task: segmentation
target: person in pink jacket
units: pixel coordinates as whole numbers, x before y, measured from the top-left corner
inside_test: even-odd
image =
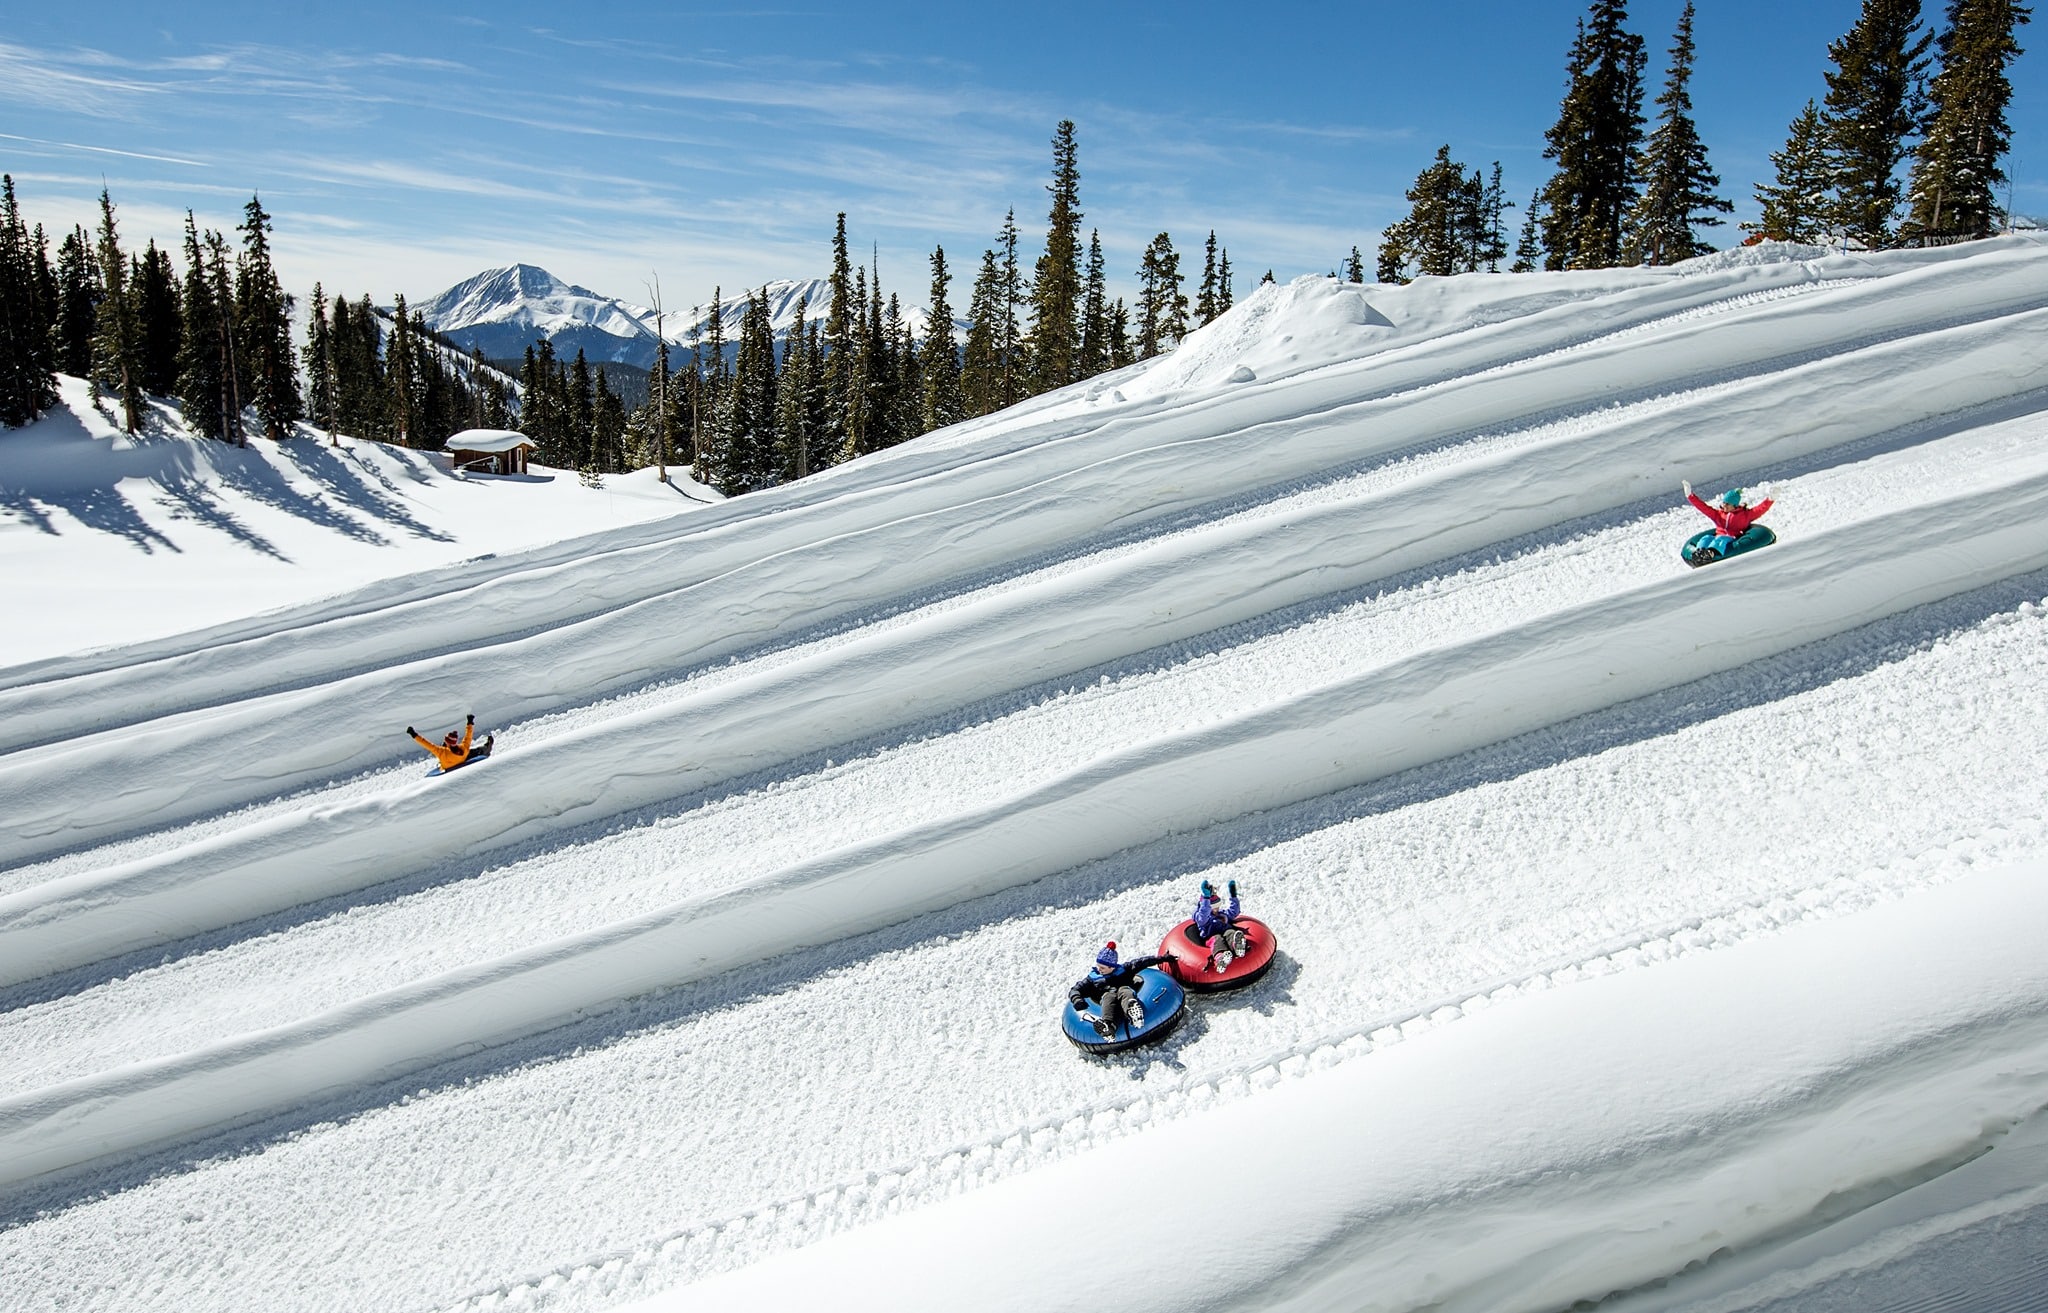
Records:
[[[1753,505],[1744,504],[1744,490],[1739,488],[1727,490],[1715,504],[1710,504],[1695,494],[1688,480],[1682,483],[1683,493],[1690,504],[1714,522],[1716,535],[1695,552],[1695,565],[1703,552],[1709,560],[1724,556],[1731,544],[1752,526],[1774,503],[1768,495]],[[1760,496],[1768,492],[1768,484],[1755,489]]]

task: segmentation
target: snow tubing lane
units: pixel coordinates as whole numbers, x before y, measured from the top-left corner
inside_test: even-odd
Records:
[[[1165,972],[1155,967],[1140,971],[1134,981],[1146,1019],[1143,1025],[1134,1029],[1120,1021],[1116,1028],[1116,1038],[1104,1041],[1091,1025],[1090,1018],[1101,1015],[1100,1002],[1090,1002],[1086,1013],[1077,1013],[1066,1002],[1060,1006],[1062,1031],[1075,1046],[1088,1053],[1106,1055],[1161,1041],[1176,1028],[1185,1015],[1187,997],[1181,986]]]
[[[1732,542],[1724,555],[1704,562],[1695,562],[1692,558],[1693,552],[1713,539],[1717,534],[1715,530],[1705,530],[1687,539],[1681,549],[1681,558],[1696,568],[1776,543],[1776,536],[1770,528],[1759,524],[1753,525]]]
[[[1277,938],[1266,924],[1254,918],[1241,916],[1232,924],[1245,931],[1248,945],[1246,954],[1234,960],[1220,973],[1210,964],[1211,950],[1196,939],[1192,918],[1182,921],[1169,931],[1158,948],[1158,953],[1174,958],[1179,968],[1179,982],[1185,990],[1197,993],[1221,992],[1246,987],[1260,979],[1273,964],[1277,951]]]

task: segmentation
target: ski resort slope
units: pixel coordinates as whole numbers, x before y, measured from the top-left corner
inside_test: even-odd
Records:
[[[0,668],[0,1260],[34,1308],[731,1308],[825,1290],[856,1306],[1554,1309],[1628,1290],[1626,1307],[1742,1307],[1924,1259],[1928,1243],[2035,1216],[2036,1113],[2048,1105],[2048,822],[2039,781],[2048,775],[2048,242],[2017,237],[1940,251],[1852,257],[1766,244],[1668,269],[1264,287],[1168,355],[782,488],[171,633],[44,654]],[[1141,953],[1188,908],[1199,879],[1237,880],[1283,950],[1259,987],[1202,1000],[1167,1044],[1108,1061],[1081,1058],[1058,1033],[1057,1008],[1104,938]],[[1676,553],[1701,520],[1677,496],[1769,482],[1778,546],[1695,572]],[[475,713],[499,739],[490,761],[443,777],[403,738]],[[1215,1243],[1214,1279],[1190,1290],[1190,1256]]]

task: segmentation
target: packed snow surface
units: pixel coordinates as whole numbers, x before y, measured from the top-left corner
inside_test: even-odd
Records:
[[[464,480],[429,458],[310,435],[243,454],[174,435],[118,439],[87,397],[0,444],[0,575],[10,614],[48,617],[0,636],[0,1263],[32,1309],[751,1307],[811,1292],[859,1307],[1552,1309],[1627,1291],[1616,1307],[1748,1307],[1912,1262],[1934,1238],[2034,1216],[2048,1086],[2048,816],[2048,392],[2048,244],[2018,238],[1874,258],[1766,245],[1663,270],[1267,286],[1167,355],[781,488],[725,503],[687,483]],[[1055,1011],[1104,938],[1141,953],[1186,912],[1199,879],[1237,880],[1283,954],[1255,989],[1205,998],[1166,1045],[1102,1062],[1067,1046]],[[1778,546],[1695,572],[1676,549],[1700,524],[1680,484],[1768,486]],[[401,731],[437,734],[471,710],[498,741],[489,761],[443,777]],[[1189,1247],[1214,1242],[1215,1279],[1188,1288]]]

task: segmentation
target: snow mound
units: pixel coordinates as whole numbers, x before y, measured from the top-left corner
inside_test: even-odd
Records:
[[[1271,378],[1364,354],[1389,336],[1396,324],[1367,297],[1386,288],[1338,282],[1321,275],[1306,275],[1286,284],[1264,284],[1218,319],[1188,335],[1174,352],[1145,372],[1141,393],[1156,394],[1201,390]]]
[[[1828,248],[1800,243],[1768,240],[1751,245],[1743,245],[1697,257],[1670,266],[1670,271],[1685,275],[1708,274],[1743,268],[1752,268],[1791,263],[1804,263],[1827,258],[1832,253]]]

